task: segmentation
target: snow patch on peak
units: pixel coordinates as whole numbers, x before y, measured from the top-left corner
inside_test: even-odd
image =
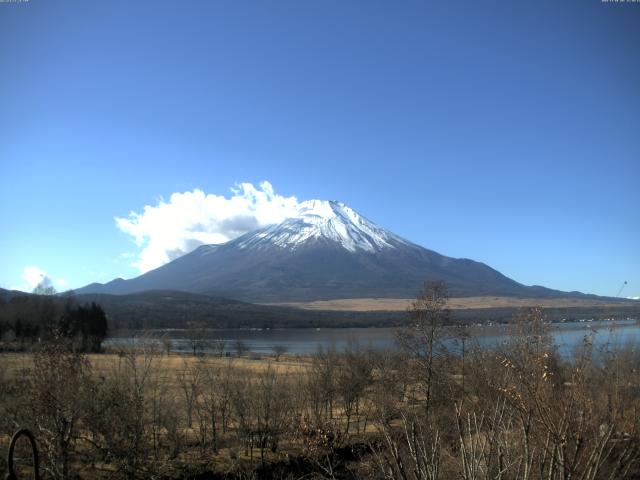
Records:
[[[339,202],[318,200],[308,200],[299,204],[298,212],[300,216],[316,216],[324,218],[331,218],[336,216],[332,205],[340,205]]]
[[[361,250],[372,253],[387,248],[395,248],[400,244],[408,244],[403,239],[367,220],[345,204],[334,201],[311,200],[300,203],[296,217],[288,219],[281,223],[261,230],[242,238],[237,245],[241,248],[261,248],[274,245],[284,248],[295,250],[307,242],[322,240],[334,242],[351,252]]]

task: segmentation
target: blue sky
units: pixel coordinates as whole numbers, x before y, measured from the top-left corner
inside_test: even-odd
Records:
[[[0,286],[26,288],[34,275],[44,271],[60,289],[139,274],[135,264],[144,248],[114,220],[171,201],[173,195],[200,189],[205,195],[231,197],[234,184],[268,182],[273,186],[275,198],[340,199],[370,219],[404,237],[443,254],[483,261],[520,282],[614,296],[625,279],[629,283],[622,295],[640,294],[640,3],[603,3],[599,0],[502,2],[187,1],[183,2],[30,0],[24,3],[0,3]]]

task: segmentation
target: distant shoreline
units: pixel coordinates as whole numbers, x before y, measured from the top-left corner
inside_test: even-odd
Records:
[[[211,327],[201,328],[203,332],[212,334],[212,338],[216,338],[216,333],[240,332],[249,333],[276,333],[284,331],[342,331],[347,332],[351,330],[359,331],[366,330],[389,331],[402,329],[404,325],[394,326],[357,326],[337,327],[333,326],[325,327],[277,327],[271,328],[249,327],[241,327],[235,328],[229,327],[219,328]],[[640,327],[640,317],[635,318],[601,319],[569,320],[565,322],[557,321],[550,321],[546,323],[552,331],[571,331],[593,329],[613,329],[638,324]],[[505,323],[490,322],[482,324],[470,323],[445,325],[445,330],[456,330],[462,327],[467,334],[473,336],[483,336],[501,334],[505,334],[517,326],[515,322]],[[156,339],[171,333],[187,333],[190,328],[151,328],[149,329],[120,329],[109,332],[108,338],[131,338],[146,334],[151,338]]]

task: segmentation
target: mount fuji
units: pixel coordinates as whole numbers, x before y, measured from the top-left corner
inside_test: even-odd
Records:
[[[426,280],[442,280],[447,282],[451,296],[492,296],[553,297],[582,296],[577,292],[567,293],[536,286],[524,286],[486,265],[472,260],[451,258],[419,246],[371,222],[343,203],[332,201],[310,200],[300,204],[297,216],[277,224],[253,231],[221,245],[204,245],[167,264],[130,280],[117,279],[105,284],[94,283],[80,289],[76,293],[128,294],[149,290],[175,290],[234,298],[254,302],[288,302],[356,298],[412,298],[420,291]]]

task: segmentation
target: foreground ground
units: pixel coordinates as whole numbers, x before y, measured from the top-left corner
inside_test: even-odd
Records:
[[[64,480],[79,478],[166,479],[207,478],[445,480],[525,480],[543,478],[552,480],[638,478],[640,461],[640,372],[637,367],[640,357],[636,347],[594,349],[592,338],[587,337],[570,358],[559,357],[539,308],[522,317],[500,349],[485,350],[475,347],[472,334],[457,339],[466,347],[454,355],[437,348],[449,333],[441,328],[437,298],[413,315],[414,326],[401,332],[397,352],[373,352],[354,343],[343,352],[326,351],[307,357],[280,356],[260,359],[171,355],[150,346],[89,355],[74,351],[72,343],[55,339],[30,346],[31,352],[0,354],[0,450],[5,450],[10,434],[21,426],[34,431],[42,454],[43,477]],[[0,477],[7,466],[0,460]],[[27,457],[22,445],[19,456]]]

